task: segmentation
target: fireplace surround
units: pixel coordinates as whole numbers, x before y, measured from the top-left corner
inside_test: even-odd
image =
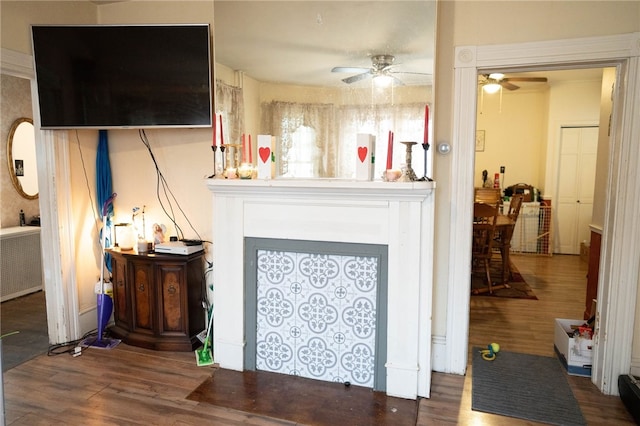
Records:
[[[221,367],[241,371],[247,368],[245,361],[248,346],[245,330],[245,239],[250,238],[382,245],[387,247],[386,357],[381,374],[385,374],[386,393],[391,396],[414,399],[418,396],[428,397],[431,377],[431,331],[435,182],[364,182],[328,179],[225,180],[208,178],[207,185],[213,196],[213,213],[214,357]]]

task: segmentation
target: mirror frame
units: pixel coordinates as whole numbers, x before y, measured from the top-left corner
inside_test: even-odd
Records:
[[[17,129],[22,123],[30,123],[33,127],[33,120],[29,118],[23,117],[15,120],[12,125],[8,134],[7,143],[7,164],[10,177],[13,185],[17,192],[24,198],[31,200],[37,199],[39,196],[39,192],[32,195],[26,193],[16,175],[14,167],[14,162],[12,149],[14,136]]]

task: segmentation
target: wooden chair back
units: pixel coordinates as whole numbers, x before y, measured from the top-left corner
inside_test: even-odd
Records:
[[[474,201],[476,202],[494,205],[497,205],[501,203],[501,193],[500,189],[496,188],[475,188],[475,196]]]
[[[481,291],[489,291],[491,294],[493,284],[490,271],[490,262],[492,255],[496,225],[499,209],[497,205],[476,202],[474,205],[474,218],[472,238],[472,272],[484,271],[487,287]],[[476,294],[481,290],[476,290],[472,291]]]
[[[496,206],[487,203],[475,202],[474,207],[473,239],[472,244],[472,257],[477,259],[482,258],[490,259],[492,252],[497,218],[499,210]]]
[[[514,224],[517,220],[524,198],[522,194],[513,195],[510,201],[510,205],[508,213],[509,218],[513,220]]]

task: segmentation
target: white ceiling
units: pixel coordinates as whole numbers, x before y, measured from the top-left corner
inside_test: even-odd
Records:
[[[239,71],[259,80],[318,86],[346,86],[341,80],[356,73],[332,73],[331,69],[336,66],[351,67],[371,67],[370,56],[377,54],[391,54],[396,57],[394,71],[400,71],[433,74],[434,53],[435,1],[309,1],[234,1],[214,0],[214,26],[215,58],[217,62]],[[429,84],[433,77],[405,74],[396,74],[406,84]]]
[[[429,74],[431,75],[396,74],[406,85],[431,84],[434,67],[435,0],[365,0],[345,1],[289,0],[281,1],[259,0],[214,0],[214,49],[215,61],[260,80],[315,86],[348,86],[340,80],[358,73],[332,73],[330,69],[336,66],[367,68],[371,66],[370,57],[376,54],[391,54],[396,57],[394,70]],[[601,78],[601,69],[580,69],[527,72],[505,72],[506,77],[543,76],[548,78],[548,83],[516,83],[523,90],[543,89],[560,81],[573,80],[592,80]],[[127,0],[91,0],[98,5],[121,2]],[[350,86],[368,85],[367,79]]]

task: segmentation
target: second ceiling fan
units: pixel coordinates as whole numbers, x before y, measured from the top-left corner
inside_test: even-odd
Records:
[[[510,90],[516,90],[521,88],[511,82],[539,82],[543,83],[548,81],[546,77],[505,77],[505,75],[501,73],[492,73],[490,74],[481,74],[478,81],[483,90],[488,93],[494,93],[503,88]]]

